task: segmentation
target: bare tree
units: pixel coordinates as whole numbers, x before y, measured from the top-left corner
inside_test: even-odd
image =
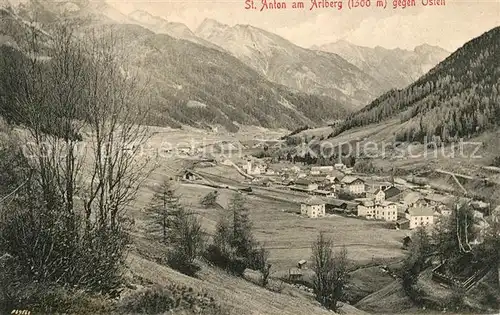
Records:
[[[35,182],[24,192],[32,195],[29,204],[15,204],[19,217],[10,217],[10,226],[16,226],[22,231],[17,240],[10,243],[10,250],[22,258],[27,274],[40,280],[62,282],[107,290],[115,284],[127,239],[124,229],[125,210],[134,199],[139,186],[147,174],[149,160],[139,153],[149,134],[144,125],[147,111],[144,107],[143,94],[136,76],[132,75],[120,53],[119,40],[110,29],[83,35],[76,32],[76,25],[65,22],[53,27],[51,36],[47,36],[34,29],[20,42],[20,55],[13,61],[8,61],[8,70],[16,74],[7,84],[15,94],[15,113],[28,131],[24,153],[29,159]]]
[[[316,296],[316,300],[329,309],[336,311],[338,308],[338,301],[343,297],[345,284],[347,280],[347,251],[345,247],[338,253],[334,252],[332,240],[327,238],[321,231],[317,239],[313,244],[312,249],[312,257],[314,274],[313,288]]]

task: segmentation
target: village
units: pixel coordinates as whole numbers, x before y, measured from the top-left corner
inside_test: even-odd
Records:
[[[244,176],[244,180],[240,181],[239,185],[249,185],[245,188],[236,188],[243,192],[251,193],[253,188],[265,188],[272,189],[273,193],[283,193],[283,198],[290,200],[290,195],[296,196],[293,199],[298,205],[296,210],[305,218],[320,218],[332,214],[343,215],[368,220],[378,220],[390,223],[392,228],[399,230],[412,230],[418,227],[431,227],[443,216],[449,216],[455,208],[467,205],[473,207],[475,218],[482,219],[492,212],[491,205],[485,202],[452,194],[448,192],[442,192],[432,188],[428,185],[413,184],[403,178],[393,177],[387,180],[368,174],[354,173],[353,169],[342,163],[336,163],[330,166],[303,165],[290,163],[272,163],[271,159],[259,159],[247,156],[247,160],[236,164],[227,158],[219,163],[214,159],[210,159],[211,163],[219,164],[229,168],[233,168]],[[204,170],[190,170],[184,179],[195,180],[202,178]],[[219,176],[223,183],[223,177]]]
[[[465,193],[465,189],[453,174],[442,174],[452,183],[458,183],[456,190],[452,191],[440,188],[420,180],[424,177],[373,174],[339,161],[325,165],[311,164],[280,158],[265,149],[268,145],[243,143],[243,149],[230,140],[213,144],[208,153],[206,148],[184,148],[178,152],[176,158],[183,161],[183,167],[177,168],[173,176],[179,183],[181,193],[192,200],[214,191],[218,193],[219,205],[216,212],[201,208],[197,210],[210,232],[221,212],[228,208],[228,201],[234,193],[244,194],[248,203],[257,238],[269,250],[273,271],[272,277],[282,279],[305,290],[310,290],[305,284],[311,276],[311,243],[321,230],[332,236],[337,247],[344,246],[348,249],[351,270],[367,275],[379,268],[383,276],[376,281],[388,281],[396,276],[389,266],[400,266],[418,232],[422,227],[430,236],[456,212],[465,209],[473,214],[474,238],[467,241],[466,246],[482,246],[493,214],[499,211],[499,207]],[[460,285],[468,290],[476,285],[489,269],[475,268],[461,276],[451,276],[445,272],[443,262],[437,256],[429,261],[431,273],[426,273],[423,282],[438,293],[441,287],[453,288],[460,277]],[[357,288],[351,288],[350,292],[356,296]]]

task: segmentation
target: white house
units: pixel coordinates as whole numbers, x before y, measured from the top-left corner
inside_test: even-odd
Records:
[[[306,215],[311,218],[314,218],[321,217],[325,216],[325,202],[319,198],[315,197],[311,197],[301,203],[301,213],[302,215]]]
[[[397,205],[395,204],[396,203],[383,201],[379,204],[375,204],[375,218],[380,220],[391,221],[397,221],[398,217]]]
[[[363,217],[370,218],[374,218],[379,220],[392,221],[397,221],[397,213],[398,213],[396,204],[392,202],[383,202],[377,205],[373,200],[366,198],[361,199],[357,199],[360,203],[357,209],[357,215]]]
[[[434,224],[434,210],[429,207],[411,207],[406,211],[405,215],[408,220],[410,224],[409,228],[414,229],[420,226],[428,226]]]
[[[374,198],[376,203],[381,203],[385,201],[385,192],[381,189],[377,189],[374,194]]]
[[[351,194],[358,195],[364,193],[365,193],[365,184],[363,180],[353,176],[345,176],[341,181],[342,188],[347,192]]]
[[[375,204],[373,200],[367,199],[359,199],[357,200],[361,202],[360,203],[357,208],[357,216],[369,218],[374,218],[375,214]]]

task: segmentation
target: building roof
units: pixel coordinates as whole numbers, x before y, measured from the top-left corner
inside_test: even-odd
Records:
[[[412,204],[418,201],[419,200],[423,199],[423,197],[420,193],[412,191],[413,192],[408,193],[403,199],[403,201],[407,204]]]
[[[351,184],[357,181],[365,182],[363,180],[357,177],[353,176],[350,176],[348,175],[343,178],[342,178],[341,182],[347,184]]]
[[[325,179],[327,179],[325,175],[314,175],[310,177],[311,182],[323,182],[327,180]]]
[[[385,189],[384,192],[387,198],[391,198],[400,194],[401,192],[401,190],[394,186],[392,186]]]
[[[327,198],[326,201],[327,204],[332,205],[338,207],[349,204],[345,201],[340,199],[331,198]]]
[[[355,201],[362,205],[367,207],[371,207],[375,205],[375,203],[372,199],[368,198],[359,198],[355,199]]]
[[[408,214],[409,212],[410,216],[433,216],[434,214],[434,210],[428,207],[414,207],[408,209]]]
[[[427,200],[432,201],[444,204],[447,204],[454,198],[452,197],[439,194],[433,194],[435,193],[425,196],[424,199]]]
[[[323,205],[326,203],[321,199],[317,197],[313,196],[303,201],[304,204],[309,205]]]
[[[311,180],[305,178],[302,178],[295,180],[294,183],[300,185],[307,185],[312,184]]]

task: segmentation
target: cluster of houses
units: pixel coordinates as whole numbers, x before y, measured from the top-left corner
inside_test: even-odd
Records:
[[[294,166],[277,170],[272,169],[269,165],[262,161],[253,161],[249,160],[240,167],[246,174],[255,176],[254,182],[269,186],[270,182],[283,186],[287,186],[290,190],[298,191],[325,197],[336,197],[338,191],[345,191],[350,194],[357,195],[363,194],[365,185],[362,181],[355,177],[347,175],[352,171],[343,164],[338,163],[333,166],[313,166],[308,171],[304,170],[298,166]]]
[[[301,205],[301,214],[314,218],[325,216],[332,209],[346,213],[354,214],[359,217],[392,222],[397,229],[414,229],[418,227],[426,227],[434,225],[438,216],[450,216],[457,202],[456,196],[437,194],[431,190],[423,191],[407,189],[397,186],[392,183],[383,182],[369,183],[365,180],[351,175],[346,175],[340,178],[328,174],[319,182],[306,178],[295,181],[292,189],[308,192],[313,195],[318,195],[307,199]],[[339,191],[355,196],[360,196],[350,201],[337,199]],[[352,203],[356,204],[353,212]],[[318,196],[331,198],[318,198]]]
[[[418,192],[409,191],[405,192],[395,186],[381,187],[372,192],[366,190],[364,181],[359,179],[355,180],[349,179],[346,184],[352,183],[346,186],[352,193],[365,191],[365,197],[360,198],[356,198],[352,201],[356,204],[355,214],[359,217],[370,219],[381,220],[395,223],[395,227],[399,229],[414,229],[421,226],[429,226],[434,224],[436,216],[445,215],[450,215],[451,213],[453,198],[446,196],[433,194],[425,196]],[[315,218],[325,216],[328,211],[328,207],[332,202],[327,199],[318,198],[314,196],[304,201],[301,205],[301,214],[306,215],[311,218]]]
[[[278,170],[273,170],[262,162],[253,163],[250,161],[241,167],[248,174],[263,176],[255,177],[255,181],[267,186],[274,184],[299,192],[311,195],[301,203],[300,214],[312,218],[322,217],[330,213],[339,212],[368,219],[381,220],[393,223],[396,229],[414,229],[418,227],[426,227],[434,225],[438,216],[449,216],[456,205],[456,196],[439,194],[429,189],[411,189],[395,182],[372,181],[358,177],[352,174],[352,170],[340,163],[330,166],[314,166],[307,170],[296,165]]]

